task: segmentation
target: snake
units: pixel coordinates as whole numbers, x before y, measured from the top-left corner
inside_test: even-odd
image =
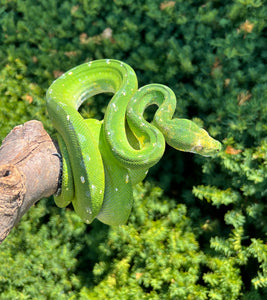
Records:
[[[129,217],[133,204],[133,187],[145,178],[149,169],[159,161],[164,154],[166,143],[177,150],[199,154],[203,156],[213,156],[221,150],[221,143],[210,136],[206,130],[200,127],[191,120],[173,117],[176,107],[176,96],[170,88],[162,84],[152,83],[139,88],[136,73],[129,65],[121,61],[113,59],[100,59],[83,63],[69,70],[56,79],[49,87],[46,94],[46,104],[49,117],[56,131],[56,136],[60,152],[62,170],[61,179],[58,190],[54,197],[55,202],[58,207],[65,207],[72,203],[75,211],[85,223],[90,224],[95,218],[110,226],[125,224]],[[82,104],[91,97],[103,93],[111,93],[111,98],[106,108],[103,120],[82,117],[79,110]],[[152,105],[157,106],[152,121],[147,120],[145,110]]]

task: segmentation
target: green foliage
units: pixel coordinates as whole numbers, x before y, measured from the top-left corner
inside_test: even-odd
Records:
[[[178,101],[177,116],[193,118],[224,144],[224,149],[218,157],[210,159],[179,153],[168,148],[162,161],[150,171],[149,181],[153,181],[164,189],[164,197],[159,189],[147,184],[136,189],[136,207],[127,226],[110,229],[96,222],[87,227],[80,223],[71,210],[58,210],[51,204],[41,202],[29,212],[1,246],[0,293],[7,299],[41,299],[57,297],[63,299],[226,299],[259,300],[267,298],[266,190],[267,182],[267,76],[266,72],[267,54],[266,47],[267,7],[262,0],[205,1],[121,0],[70,0],[66,1],[44,0],[0,0],[0,137],[4,137],[12,127],[31,119],[40,119],[48,130],[52,130],[45,111],[44,94],[52,80],[71,67],[89,60],[108,57],[123,60],[135,69],[141,85],[154,82],[166,84],[174,90]],[[107,98],[97,97],[83,106],[82,111],[85,116],[102,116]]]
[[[82,288],[81,295],[86,299],[98,299],[100,294],[105,299],[187,299],[188,295],[197,299],[205,299],[206,289],[197,284],[201,263],[205,258],[200,250],[190,226],[190,222],[186,215],[186,207],[182,204],[177,204],[173,201],[162,197],[162,191],[158,188],[151,188],[147,183],[146,186],[138,186],[135,195],[135,210],[131,217],[131,223],[127,226],[122,226],[110,232],[108,243],[103,243],[100,247],[102,253],[101,262],[95,265],[93,271],[96,281],[96,285],[93,290],[86,288]],[[114,260],[110,262],[115,253],[119,253]]]
[[[78,217],[69,213],[67,216],[63,211],[57,214],[53,213],[52,209],[48,210],[42,202],[38,206],[31,210],[15,230],[13,234],[1,245],[0,254],[0,293],[2,299],[71,299],[67,296],[73,295],[72,290],[80,287],[78,277],[73,273],[77,264],[77,260],[75,257],[82,247],[81,241],[85,226]]]
[[[47,121],[47,117],[45,112],[45,108],[43,104],[44,92],[36,83],[30,81],[26,76],[27,68],[25,64],[19,59],[10,59],[3,69],[1,69],[0,74],[0,124],[1,132],[0,137],[4,138],[7,133],[15,126],[32,119],[37,119],[46,123]]]

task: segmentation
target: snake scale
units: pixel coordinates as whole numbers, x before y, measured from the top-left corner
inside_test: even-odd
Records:
[[[221,144],[210,136],[206,131],[188,119],[172,118],[176,107],[176,98],[173,91],[165,85],[157,84],[150,84],[138,89],[137,77],[133,69],[128,65],[120,61],[111,59],[101,59],[82,64],[70,70],[54,81],[48,90],[46,97],[48,114],[56,131],[62,159],[62,178],[61,187],[58,194],[54,196],[56,204],[60,207],[64,207],[72,202],[74,209],[84,222],[90,223],[96,218],[108,225],[117,225],[124,224],[128,219],[133,203],[133,186],[144,179],[149,169],[161,159],[165,149],[165,141],[175,149],[207,156],[215,155],[221,148]],[[101,122],[95,119],[84,119],[78,111],[83,102],[94,95],[111,91],[113,95],[107,106],[104,118]],[[144,111],[151,105],[156,105],[157,109],[152,122],[148,122],[144,117]]]

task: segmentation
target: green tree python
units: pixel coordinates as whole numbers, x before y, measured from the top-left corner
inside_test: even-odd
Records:
[[[128,65],[117,60],[109,59],[103,59],[82,64],[70,70],[54,81],[48,90],[46,96],[48,113],[53,125],[57,131],[58,142],[62,159],[62,179],[59,191],[54,197],[56,204],[60,207],[66,207],[71,201],[76,212],[85,223],[90,223],[96,218],[108,225],[117,225],[124,224],[128,219],[133,203],[133,186],[144,179],[149,169],[161,159],[165,149],[165,141],[175,149],[183,151],[197,153],[204,156],[211,156],[221,150],[221,144],[210,136],[206,131],[188,119],[172,118],[176,107],[176,98],[173,91],[165,85],[157,84],[150,84],[138,89],[137,77],[133,69]],[[110,92],[114,95],[107,106],[104,118],[101,122],[95,119],[84,119],[78,111],[82,103],[95,94]],[[144,111],[151,105],[156,105],[157,109],[152,122],[148,122],[144,117]]]

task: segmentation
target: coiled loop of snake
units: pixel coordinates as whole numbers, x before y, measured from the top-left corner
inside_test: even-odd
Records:
[[[60,195],[54,197],[57,205],[63,207],[72,202],[76,212],[85,222],[90,223],[96,218],[109,225],[118,225],[126,222],[131,210],[133,199],[132,185],[144,179],[149,168],[159,161],[165,151],[165,141],[178,150],[192,152],[207,156],[212,155],[220,150],[221,144],[209,136],[207,132],[189,120],[172,118],[176,105],[176,99],[173,91],[166,86],[158,84],[151,84],[138,89],[136,74],[131,67],[119,61],[118,60],[98,60],[83,64],[68,71],[55,81],[47,91],[47,107],[50,118],[58,133],[58,140],[62,156],[63,170],[61,191]],[[78,111],[82,103],[95,94],[110,92],[114,94],[107,107],[103,122],[93,119],[84,119]],[[146,108],[155,103],[158,107],[152,123],[147,122],[143,116]]]

